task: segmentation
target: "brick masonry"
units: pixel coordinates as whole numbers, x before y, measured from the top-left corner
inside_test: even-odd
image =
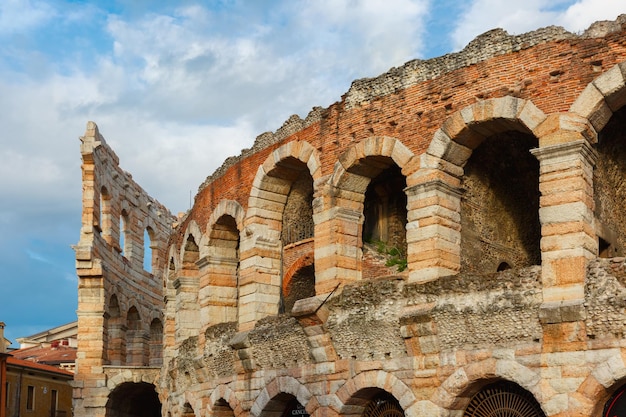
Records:
[[[360,415],[369,401],[384,392],[394,397],[407,416],[460,416],[474,394],[491,381],[511,381],[531,393],[547,416],[597,416],[613,393],[626,382],[624,325],[626,225],[623,217],[626,195],[621,186],[626,165],[626,14],[611,22],[597,22],[580,36],[552,27],[514,37],[498,29],[480,36],[460,52],[427,61],[413,61],[373,79],[356,80],[341,100],[326,109],[316,108],[303,120],[293,115],[277,132],[260,134],[253,147],[228,160],[200,186],[191,211],[178,218],[144,192],[121,166],[92,121],[81,141],[83,164],[83,213],[80,241],[75,247],[79,280],[79,351],[74,393],[75,414],[96,417],[127,415],[105,404],[124,390],[153,385],[165,416],[278,416],[294,398],[314,416]],[[374,224],[401,243],[406,271],[387,265],[395,256],[364,242],[364,227]],[[406,197],[406,219],[398,219],[398,211],[385,183],[402,183]],[[280,311],[289,288],[298,288],[298,296],[289,315]],[[150,238],[152,271],[143,270],[146,233]],[[314,270],[314,297],[299,279],[306,279],[305,267]],[[297,230],[300,241],[286,240],[287,230]],[[407,238],[397,239],[397,229],[404,225]]]

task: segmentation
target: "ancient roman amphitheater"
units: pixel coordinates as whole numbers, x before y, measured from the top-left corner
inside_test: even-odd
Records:
[[[356,80],[341,100],[327,108],[314,108],[304,120],[294,115],[276,132],[259,135],[252,147],[229,159],[201,185],[190,212],[175,218],[126,174],[95,124],[90,122],[81,141],[83,189],[82,233],[75,248],[79,283],[79,352],[74,394],[75,415],[94,417],[128,417],[447,416],[626,416],[626,62],[626,14],[613,22],[598,22],[580,35],[553,26],[515,37],[496,29],[477,38],[462,51],[426,61],[412,61],[372,79]]]

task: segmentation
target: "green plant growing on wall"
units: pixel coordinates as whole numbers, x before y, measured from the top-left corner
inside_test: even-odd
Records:
[[[387,259],[385,266],[390,267],[396,266],[398,272],[401,272],[407,269],[408,265],[407,257],[399,248],[395,247],[391,247],[384,241],[377,240],[372,242],[376,247],[378,253],[386,255]]]

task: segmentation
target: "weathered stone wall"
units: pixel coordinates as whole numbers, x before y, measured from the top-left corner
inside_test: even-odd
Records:
[[[75,392],[78,414],[104,417],[108,394],[119,385],[153,377],[142,365],[135,371],[106,361],[109,356],[141,350],[141,340],[130,340],[121,316],[135,305],[142,320],[151,311],[163,311],[163,364],[156,387],[166,416],[275,417],[297,402],[313,416],[361,415],[369,402],[391,397],[407,416],[461,416],[473,395],[492,382],[509,381],[535,399],[546,416],[599,416],[605,403],[626,381],[623,258],[597,259],[604,240],[614,246],[609,256],[623,252],[621,174],[626,168],[621,145],[626,99],[626,16],[611,22],[598,23],[580,36],[553,27],[514,37],[496,29],[476,39],[461,52],[428,61],[412,61],[377,78],[355,81],[346,96],[326,109],[315,108],[304,121],[294,115],[277,132],[260,135],[253,147],[230,159],[201,185],[193,206],[171,234],[165,230],[173,220],[168,214],[154,228],[169,238],[165,247],[158,238],[155,280],[136,267],[141,245],[115,249],[116,238],[92,232],[98,198],[90,182],[98,169],[143,196],[117,166],[84,151],[84,228],[77,256],[80,280],[79,327],[83,342]],[[391,196],[406,198],[406,213],[396,204],[376,220],[395,241],[406,244],[406,271],[385,267],[385,256],[377,257],[364,241],[370,184],[384,187],[390,169],[404,182]],[[299,271],[313,267],[316,296],[295,300],[291,314],[280,314],[286,286]],[[284,229],[303,222],[313,219],[314,237],[285,246]],[[148,214],[142,199],[132,199],[127,211],[136,206]],[[120,308],[110,308],[113,288]],[[93,128],[86,137],[100,138]],[[373,195],[379,204],[386,193]],[[511,268],[498,272],[504,262]]]

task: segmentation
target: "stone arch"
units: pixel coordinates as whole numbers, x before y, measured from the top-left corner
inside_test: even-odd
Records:
[[[311,191],[315,194],[315,185],[322,176],[319,152],[308,143],[303,141],[293,141],[283,145],[272,152],[258,169],[250,192],[240,255],[241,263],[240,278],[246,288],[241,288],[242,292],[250,295],[240,298],[238,319],[241,331],[252,327],[257,320],[272,313],[277,314],[280,302],[280,288],[282,261],[282,246],[281,236],[283,229],[283,212],[289,200],[293,185],[303,179],[312,182]],[[312,213],[309,221],[313,223]],[[311,210],[316,206],[311,203]]]
[[[392,193],[382,193],[399,200],[385,203],[392,209],[390,218],[394,221],[388,223],[396,226],[394,236],[399,236],[402,247],[406,246],[407,196],[405,190],[407,183],[407,176],[416,168],[418,160],[410,149],[396,138],[384,136],[374,136],[366,139],[348,148],[339,158],[334,166],[334,170],[329,180],[331,190],[328,202],[324,204],[325,213],[319,217],[324,218],[323,230],[336,230],[328,240],[318,243],[316,238],[316,251],[323,257],[318,260],[330,266],[316,274],[316,290],[317,294],[329,292],[341,282],[358,280],[362,279],[362,263],[363,227],[367,202],[366,194],[370,193],[377,178],[390,174],[388,183],[396,184]],[[411,248],[407,249],[403,255],[410,257]],[[380,195],[373,193],[375,199]]]
[[[431,158],[424,158],[423,162],[431,162],[425,165],[430,168],[440,169],[456,176],[462,175],[462,169],[471,155],[472,151],[478,147],[486,137],[512,130],[529,133],[537,137],[541,137],[538,127],[547,117],[532,101],[509,96],[479,101],[454,113],[445,120],[440,129],[436,131],[425,154],[439,161],[426,161]]]
[[[581,116],[590,122],[594,129],[598,132],[602,130],[614,113],[626,104],[626,61],[614,66],[591,82],[587,86],[571,106],[570,112]]]
[[[193,220],[191,220],[188,225],[185,231],[183,239],[183,243],[181,246],[179,256],[180,260],[183,261],[186,249],[184,244],[189,241],[191,237],[199,248],[201,243],[203,236],[200,228],[197,223]],[[198,250],[198,258],[199,256],[199,249]]]
[[[431,397],[431,402],[442,409],[453,411],[461,411],[465,409],[473,396],[484,386],[494,381],[501,380],[513,382],[531,393],[540,404],[546,401],[541,390],[540,383],[541,376],[535,371],[515,361],[503,359],[498,360],[491,358],[478,362],[472,363],[458,369],[444,381],[435,391]]]
[[[409,216],[412,220],[407,226],[407,236],[413,257],[409,256],[410,280],[422,282],[458,273],[471,257],[467,252],[475,247],[467,245],[469,228],[460,226],[468,221],[468,211],[461,208],[466,199],[461,200],[463,182],[468,180],[464,169],[476,149],[489,138],[489,142],[476,158],[493,158],[485,150],[511,147],[513,151],[524,157],[521,164],[515,163],[513,168],[530,170],[538,178],[539,169],[534,167],[537,163],[527,151],[537,146],[540,126],[548,117],[530,101],[509,96],[476,102],[450,115],[436,132],[426,152],[420,159],[420,169],[408,178]],[[509,207],[519,200],[530,202],[524,195],[532,192],[532,207],[529,211],[518,209],[514,212],[504,208],[501,212],[510,215],[510,229],[517,240],[524,242],[524,250],[516,251],[518,245],[510,244],[487,259],[487,269],[494,272],[502,262],[510,263],[517,258],[522,265],[539,263],[540,251],[539,247],[540,231],[538,216],[539,195],[537,186],[528,181],[522,189],[511,187],[517,194],[511,197],[504,191],[493,193],[488,186],[481,186],[483,191],[494,194],[491,201]],[[489,176],[498,165],[474,163],[469,169],[477,169],[480,176]],[[500,240],[507,238],[509,234],[495,231],[493,245],[480,251],[500,249]],[[534,224],[529,234],[521,224],[528,221]],[[500,178],[524,178],[525,176],[506,175]],[[534,216],[529,220],[521,220],[527,216]],[[464,228],[464,240],[460,237]]]
[[[271,408],[281,408],[280,405],[284,400],[284,394],[294,397],[301,405],[305,406],[307,412],[310,416],[316,411],[319,405],[316,399],[311,393],[306,386],[301,383],[295,378],[287,376],[282,376],[274,379],[267,384],[264,389],[260,392],[250,410],[250,415],[254,417],[262,417],[266,409]]]
[[[208,255],[208,247],[211,244],[209,231],[213,229],[216,223],[222,216],[227,215],[231,216],[235,220],[238,230],[242,231],[244,227],[245,210],[238,201],[226,199],[228,200],[221,200],[211,214],[207,223],[207,233],[202,240],[201,247],[201,257]]]
[[[126,332],[127,328],[121,312],[120,303],[116,293],[113,293],[109,298],[106,306],[107,320],[107,349],[106,347],[108,364],[113,365],[120,365],[125,362],[126,352]]]
[[[216,387],[211,393],[207,407],[208,417],[232,417],[222,408],[228,406],[235,417],[239,417],[245,414],[238,399],[233,391],[227,386],[222,384]]]
[[[186,391],[181,399],[182,405],[182,410],[181,417],[201,417],[203,409],[202,402],[202,398],[195,392],[190,391]]]
[[[626,384],[626,366],[622,357],[624,349],[616,349],[614,354],[610,355],[606,360],[597,364],[591,371],[585,380],[579,387],[575,394],[577,402],[580,404],[581,412],[588,415],[600,416],[607,402],[615,392]]]
[[[626,167],[626,150],[624,130],[626,126],[626,61],[616,65],[592,81],[581,94],[570,110],[584,117],[593,127],[588,128],[598,135],[590,134],[584,137],[593,147],[593,196],[596,239],[598,244],[597,256],[609,258],[625,256],[626,252],[626,228],[621,215],[625,206],[626,193],[622,190],[623,172]]]
[[[295,302],[300,299],[315,296],[315,282],[314,259],[314,252],[309,252],[296,260],[284,273],[282,287],[283,299],[286,313],[290,312]],[[297,285],[300,289],[299,292],[293,285]],[[297,278],[304,278],[304,280],[300,280]]]
[[[161,417],[161,405],[154,384],[145,382],[125,381],[114,387],[107,397],[105,417]]]
[[[347,381],[337,390],[336,395],[338,400],[333,407],[338,414],[345,415],[360,415],[369,401],[379,393],[385,392],[397,400],[400,406],[404,411],[406,415],[418,415],[413,412],[417,408],[424,409],[423,404],[418,403],[417,399],[412,390],[401,380],[394,375],[380,370],[377,371],[373,370],[360,373]]]

